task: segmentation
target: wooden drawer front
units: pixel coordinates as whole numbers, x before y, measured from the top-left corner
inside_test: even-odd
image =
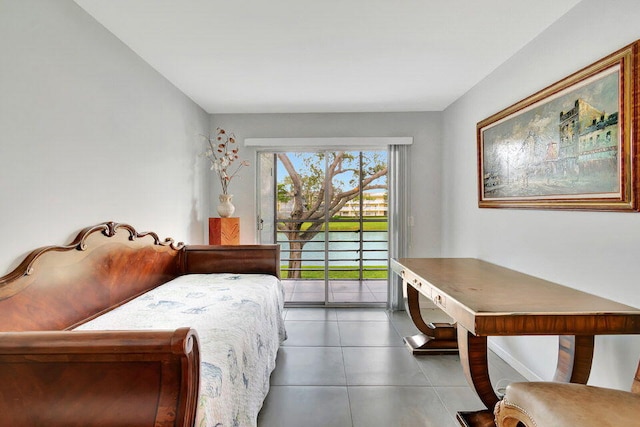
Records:
[[[416,275],[412,272],[408,270],[404,269],[401,273],[403,280],[416,289],[422,294],[431,299],[431,287],[428,283],[423,281],[420,277]]]
[[[447,301],[446,296],[441,293],[437,290],[433,288],[432,295],[432,301],[439,307],[445,310]]]

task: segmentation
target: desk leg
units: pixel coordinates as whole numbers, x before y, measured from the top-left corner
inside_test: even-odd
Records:
[[[419,292],[405,281],[403,281],[403,294],[406,310],[414,324],[421,333],[408,337],[404,337],[404,341],[411,350],[414,355],[421,355],[458,354],[458,345],[456,339],[456,330],[454,325],[447,323],[426,323],[422,317],[419,306]]]
[[[560,382],[567,382],[583,384],[587,383],[590,373],[594,349],[594,335],[582,336],[569,336],[565,335],[559,337],[558,362],[557,367],[553,381]]]
[[[458,324],[458,341],[462,366],[468,381],[488,410],[473,412],[457,412],[457,418],[461,425],[465,427],[494,426],[492,411],[499,399],[495,393],[490,381],[488,366],[487,349],[487,337],[477,336],[470,333]],[[560,336],[559,341],[558,363],[555,376],[553,381],[586,384],[590,373],[594,346],[594,336]]]
[[[487,336],[475,336],[458,324],[457,332],[461,363],[467,380],[484,404],[489,409],[475,412],[457,412],[457,419],[462,426],[476,427],[495,426],[493,419],[493,409],[499,399],[492,387],[489,374],[487,350]]]
[[[490,379],[488,365],[487,336],[475,336],[458,324],[458,341],[462,366],[468,382],[474,389],[481,400],[487,408],[492,409],[499,400],[500,400],[494,391]]]

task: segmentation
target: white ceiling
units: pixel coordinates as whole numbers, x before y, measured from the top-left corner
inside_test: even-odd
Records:
[[[210,113],[442,111],[581,0],[214,0],[75,0],[78,4],[189,97]]]

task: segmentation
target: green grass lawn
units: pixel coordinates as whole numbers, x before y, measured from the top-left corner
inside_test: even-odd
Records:
[[[384,220],[379,222],[363,222],[363,231],[386,231],[388,226],[387,225],[387,217],[367,217],[367,219],[371,219]],[[360,226],[359,222],[329,222],[329,231],[358,231]],[[302,230],[307,230],[312,223],[302,223]],[[341,217],[336,217],[332,218],[338,220],[347,218]],[[324,230],[324,226],[320,229]]]
[[[358,271],[347,271],[347,269],[357,268],[357,266],[351,267],[332,267],[329,273],[329,279],[359,279]],[[324,279],[324,273],[323,266],[303,266],[302,279]],[[388,274],[387,265],[383,266],[369,266],[369,268],[381,268],[381,270],[369,271],[363,271],[363,279],[388,279]],[[281,277],[284,279],[288,278],[288,271],[286,267],[281,267]]]

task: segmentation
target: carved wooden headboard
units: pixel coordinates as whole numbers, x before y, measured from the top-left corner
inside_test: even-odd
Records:
[[[71,244],[63,246],[49,246],[32,251],[16,269],[0,279],[0,331],[62,330],[69,329],[180,275],[183,243],[176,244],[171,238],[161,241],[155,233],[138,233],[131,225],[106,222],[81,230]]]

